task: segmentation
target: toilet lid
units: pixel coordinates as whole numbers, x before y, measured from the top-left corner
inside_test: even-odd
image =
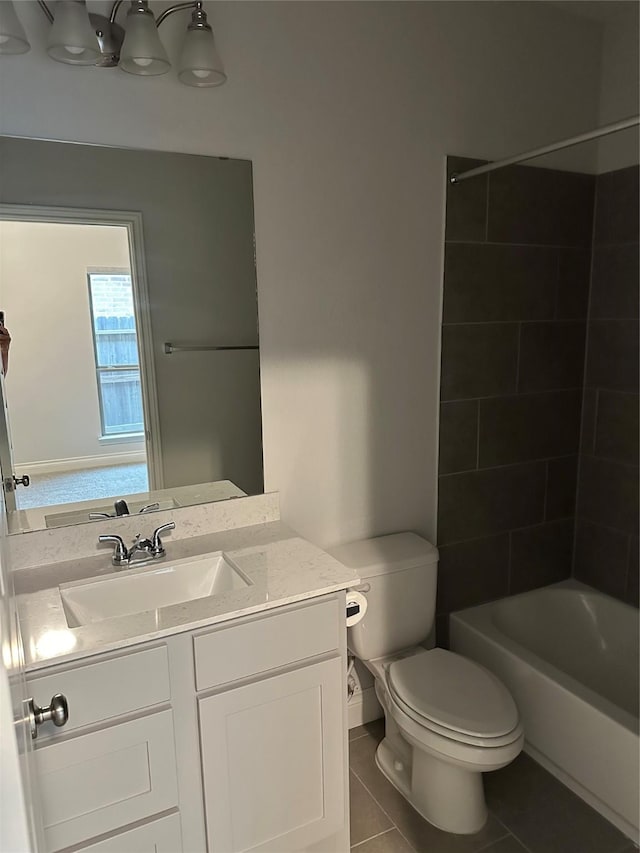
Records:
[[[452,652],[436,648],[393,662],[388,669],[389,684],[395,694],[418,715],[448,729],[470,735],[485,737],[498,737],[511,733],[518,724],[518,713],[513,699],[503,684],[490,672],[478,664]]]

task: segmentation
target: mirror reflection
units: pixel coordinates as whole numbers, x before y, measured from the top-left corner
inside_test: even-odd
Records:
[[[251,165],[248,161],[4,138],[0,140],[0,318],[10,339],[8,369],[0,382],[6,416],[0,419],[0,463],[11,532],[83,522],[108,515],[145,512],[262,492],[263,488],[258,339]]]

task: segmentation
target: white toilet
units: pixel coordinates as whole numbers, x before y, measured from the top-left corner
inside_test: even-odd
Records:
[[[367,603],[366,616],[347,631],[349,651],[364,662],[375,677],[375,690],[385,713],[385,735],[376,752],[376,762],[381,771],[427,821],[446,831],[465,835],[482,829],[487,817],[481,773],[505,767],[521,752],[524,738],[517,708],[505,686],[487,669],[461,656],[439,648],[427,650],[417,644],[429,637],[434,622],[438,552],[432,544],[412,533],[400,533],[343,545],[331,551],[334,557],[359,573]]]

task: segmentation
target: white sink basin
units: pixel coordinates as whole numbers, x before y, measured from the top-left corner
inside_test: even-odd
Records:
[[[77,627],[114,617],[133,614],[244,588],[251,583],[239,569],[230,562],[223,552],[214,553],[135,569],[126,569],[98,578],[63,584],[59,587],[68,626]]]

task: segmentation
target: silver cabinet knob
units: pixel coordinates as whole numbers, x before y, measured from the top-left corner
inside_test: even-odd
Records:
[[[27,706],[30,723],[32,740],[37,738],[38,731],[38,727],[44,723],[50,721],[56,726],[60,727],[65,725],[69,718],[68,703],[66,697],[62,694],[55,694],[52,698],[49,706],[45,707],[39,707],[31,697],[27,701]]]

